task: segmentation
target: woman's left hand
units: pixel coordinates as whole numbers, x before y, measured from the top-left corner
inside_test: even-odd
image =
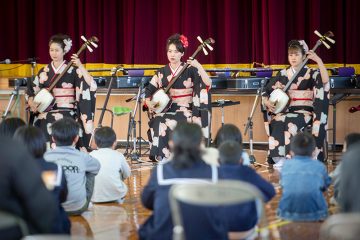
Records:
[[[71,56],[71,60],[73,64],[77,67],[80,67],[82,64],[79,58],[76,54],[74,54]]]
[[[318,64],[322,62],[322,61],[318,55],[312,50],[311,50],[307,52],[307,56],[309,60],[310,59],[317,63]]]
[[[196,59],[191,58],[190,57],[187,61],[188,64],[198,69],[202,66],[201,65]]]

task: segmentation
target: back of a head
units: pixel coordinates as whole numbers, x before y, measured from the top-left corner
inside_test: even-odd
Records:
[[[178,123],[174,130],[172,135],[173,145],[173,151],[174,155],[172,163],[173,163],[175,167],[180,168],[186,168],[190,167],[197,161],[201,161],[201,152],[200,145],[203,137],[201,129],[199,125],[193,123],[189,123],[183,122],[185,123]]]
[[[242,144],[242,135],[238,127],[232,124],[224,124],[218,131],[215,139],[215,143],[216,147],[219,147],[223,142],[231,140],[234,141],[239,142],[237,143]]]
[[[71,146],[76,137],[79,135],[80,127],[78,123],[73,119],[71,118],[65,117],[54,122],[51,126],[51,136],[53,137],[55,142],[57,146]]]
[[[292,152],[296,155],[301,156],[307,156],[311,157],[315,149],[315,145],[316,146],[314,137],[309,133],[303,132],[296,134],[291,140],[290,147],[290,148]]]
[[[226,141],[219,146],[219,158],[220,164],[240,164],[242,153],[242,144],[241,146],[238,142],[230,140],[231,141]]]
[[[3,166],[9,167],[10,165],[15,166],[19,169],[23,169],[22,163],[25,161],[33,161],[35,162],[34,158],[30,155],[27,149],[21,144],[19,144],[20,142],[14,139],[7,136],[1,136],[0,134],[0,169],[3,169]],[[35,163],[34,168],[38,168],[38,167]],[[27,172],[25,172],[24,175],[27,175]]]
[[[17,129],[22,126],[26,125],[26,124],[22,119],[14,117],[15,118],[8,118],[3,120],[0,124],[0,135],[4,136],[13,137],[14,134]]]
[[[360,213],[360,194],[359,190],[360,174],[360,143],[356,143],[343,155],[342,160],[341,171],[340,192],[341,194],[339,199],[339,203],[343,212],[356,212]]]
[[[348,149],[352,146],[360,142],[360,133],[352,133],[348,134],[345,138],[346,148]]]
[[[94,138],[96,144],[98,148],[111,148],[115,142],[116,140],[116,135],[113,129],[109,127],[101,127],[95,131]]]
[[[38,158],[42,158],[44,154],[46,151],[46,138],[43,132],[39,129],[33,126],[23,126],[19,128],[18,128],[14,134],[13,138],[24,144],[33,157]]]

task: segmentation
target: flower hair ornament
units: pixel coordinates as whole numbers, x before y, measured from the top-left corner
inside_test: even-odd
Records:
[[[69,52],[72,46],[72,41],[69,37],[68,39],[64,39],[63,41],[65,45],[64,50],[65,53]]]
[[[299,43],[303,48],[305,52],[305,55],[309,50],[308,46],[304,40],[300,40],[298,41]]]
[[[180,40],[184,48],[187,48],[188,46],[188,40],[186,36],[182,35],[180,35]]]

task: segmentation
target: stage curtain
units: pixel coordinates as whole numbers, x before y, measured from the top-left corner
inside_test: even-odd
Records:
[[[322,47],[318,52],[325,63],[341,63],[348,64],[359,63],[360,43],[359,45],[360,24],[357,25],[360,7],[360,1],[354,0],[208,0],[17,0],[0,1],[0,17],[2,36],[0,40],[0,61],[8,58],[12,60],[25,60],[32,57],[39,57],[38,63],[49,63],[48,42],[51,35],[58,33],[66,33],[72,37],[74,45],[71,52],[77,51],[82,44],[80,36],[97,36],[100,40],[98,49],[91,53],[87,52],[80,58],[86,63],[123,64],[163,64],[167,62],[165,48],[166,38],[176,32],[186,35],[190,44],[185,57],[191,56],[199,44],[196,38],[199,34],[203,39],[212,36],[215,40],[214,52],[206,57],[200,52],[198,59],[205,64],[232,64],[257,62],[267,64],[287,64],[287,42],[292,39],[305,39],[311,49],[318,37],[312,33],[316,29],[323,33],[329,30],[334,31],[336,43],[329,51]]]

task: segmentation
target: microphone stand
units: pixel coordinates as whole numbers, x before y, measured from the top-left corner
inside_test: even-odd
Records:
[[[249,130],[249,143],[250,153],[249,157],[251,165],[252,164],[256,164],[264,166],[268,166],[267,165],[259,163],[256,162],[256,159],[254,155],[253,148],[253,122],[252,120],[259,100],[262,94],[264,83],[265,79],[261,81],[261,86],[257,91],[257,92],[252,108],[251,112],[245,127],[244,134],[245,135],[246,135],[248,130]]]
[[[104,117],[105,111],[110,112],[112,115],[113,113],[111,110],[107,109],[107,105],[111,94],[113,82],[116,77],[116,75],[118,71],[118,69],[114,68],[116,69],[111,69],[111,76],[108,87],[105,99],[102,108],[98,108],[95,110],[101,110],[101,113],[98,122],[97,128],[93,130],[93,132],[89,141],[88,149],[92,149],[94,139],[94,135],[96,130],[102,127],[102,122]],[[111,117],[111,128],[113,128],[113,114]]]
[[[141,97],[144,86],[144,79],[143,77],[139,86],[136,98],[135,108],[134,108],[133,112],[130,112],[129,119],[128,129],[127,140],[127,144],[126,149],[124,155],[130,157],[131,163],[134,161],[141,164],[142,163],[146,163],[145,161],[141,160],[141,143],[143,139],[142,140],[141,133],[141,111],[138,111],[139,107],[141,104]],[[137,112],[139,117],[138,124],[139,137],[136,136],[136,123],[137,123],[135,119]],[[133,143],[133,148],[129,151],[130,147],[130,143],[131,139]],[[139,140],[139,151],[137,151],[137,143]]]
[[[10,111],[16,103],[14,105],[13,103],[14,97],[18,98],[19,94],[19,89],[21,84],[20,83],[18,79],[16,79],[15,82],[14,90],[13,90],[11,95],[7,106],[6,109],[3,114],[2,117],[3,120],[6,119],[7,116]]]

